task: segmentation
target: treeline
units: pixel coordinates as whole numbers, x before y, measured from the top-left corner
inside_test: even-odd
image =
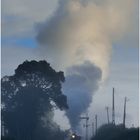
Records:
[[[139,128],[124,128],[123,125],[116,125],[108,124],[110,125],[106,124],[108,125],[104,125],[99,128],[97,134],[91,139],[94,140],[139,140]]]

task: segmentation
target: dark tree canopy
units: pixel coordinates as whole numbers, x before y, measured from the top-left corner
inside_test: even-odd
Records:
[[[5,129],[3,130],[8,130],[6,135],[18,140],[23,140],[27,139],[34,140],[45,140],[43,139],[52,140],[56,134],[58,139],[62,139],[62,135],[59,128],[53,121],[53,109],[58,108],[62,110],[68,108],[66,96],[62,94],[61,87],[61,83],[65,81],[63,72],[57,72],[51,68],[50,64],[45,61],[25,61],[24,63],[19,65],[15,72],[14,76],[6,76],[1,79],[2,103],[2,122]],[[57,132],[53,132],[53,135],[50,134],[53,129]]]
[[[139,129],[137,128],[124,128],[124,126],[122,125],[115,125],[111,124],[107,124],[102,126],[98,129],[97,134],[90,140],[139,140]]]

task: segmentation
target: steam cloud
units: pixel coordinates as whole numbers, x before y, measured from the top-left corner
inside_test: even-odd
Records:
[[[102,69],[103,76],[102,79],[104,79],[107,75],[111,52],[111,46],[113,42],[121,38],[125,34],[126,30],[131,29],[132,22],[130,17],[133,16],[133,10],[134,4],[137,0],[119,0],[115,1],[109,0],[103,0],[105,1],[98,0],[97,2],[94,0],[85,0],[87,1],[79,0],[59,0],[59,6],[55,13],[53,17],[49,19],[46,23],[39,25],[40,29],[37,38],[40,43],[42,47],[42,53],[45,53],[48,57],[53,58],[52,63],[56,63],[54,64],[61,68],[59,69],[64,69],[74,64],[79,64],[86,60],[89,60]]]
[[[133,11],[136,0],[115,0],[117,1],[109,0],[71,0],[59,0],[59,4],[58,8],[54,14],[49,20],[42,24],[39,24],[39,32],[37,36],[37,39],[40,44],[41,53],[45,55],[50,58],[50,62],[60,69],[67,71],[66,82],[64,86],[64,90],[68,97],[70,108],[69,112],[67,114],[69,117],[72,125],[76,125],[78,115],[82,113],[86,110],[91,102],[92,97],[92,93],[96,91],[98,87],[100,80],[103,81],[105,80],[108,74],[108,69],[112,47],[112,43],[120,39],[125,35],[126,31],[131,30],[132,21],[130,17],[133,17]]]
[[[74,129],[78,126],[79,120],[81,113],[85,112],[89,106],[92,101],[92,93],[94,93],[98,88],[99,83],[101,79],[102,73],[100,69],[91,63],[90,62],[86,62],[82,65],[76,66],[74,66],[70,68],[68,73],[70,73],[66,78],[66,82],[64,83],[64,87],[63,89],[66,94],[68,98],[69,110],[67,111],[67,115],[70,121],[70,123]]]

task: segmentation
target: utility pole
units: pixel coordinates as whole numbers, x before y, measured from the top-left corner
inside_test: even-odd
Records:
[[[4,136],[5,136],[5,130],[4,123],[5,122],[1,121],[2,126],[1,129],[1,135]]]
[[[125,97],[124,102],[124,110],[123,121],[123,125],[125,129],[125,127],[126,115],[126,102],[128,101],[127,98],[128,97]]]
[[[95,115],[95,134],[97,134],[97,115]]]
[[[88,125],[89,118],[87,114],[85,117],[80,117],[80,119],[82,119],[86,121],[85,128],[86,128],[85,139],[86,140],[88,140],[88,131],[89,123]]]
[[[94,122],[92,122],[92,136],[94,136]]]
[[[106,109],[107,113],[107,117],[108,125],[110,123],[109,120],[109,107],[107,105]]]
[[[113,94],[112,98],[113,96],[112,103],[112,124],[116,125],[115,124],[115,105],[114,92],[114,87],[113,90]]]

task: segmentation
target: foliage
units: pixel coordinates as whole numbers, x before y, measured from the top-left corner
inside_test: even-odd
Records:
[[[61,87],[61,83],[65,81],[64,77],[63,72],[57,72],[49,66],[51,65],[45,61],[25,61],[23,64],[19,65],[15,72],[14,76],[7,76],[3,77],[1,81],[2,101],[2,122],[4,126],[8,131],[7,135],[16,139],[20,139],[20,140],[24,139],[39,140],[37,139],[43,140],[47,138],[53,140],[54,135],[59,135],[58,140],[60,135],[62,140],[62,134],[60,133],[60,129],[53,121],[53,111],[56,107],[62,110],[68,108],[66,96],[62,94]],[[53,136],[51,133],[53,130]]]
[[[124,128],[123,125],[116,125],[111,124],[107,125],[104,125],[99,128],[97,134],[91,139],[94,140],[139,140],[139,129],[137,128]]]

